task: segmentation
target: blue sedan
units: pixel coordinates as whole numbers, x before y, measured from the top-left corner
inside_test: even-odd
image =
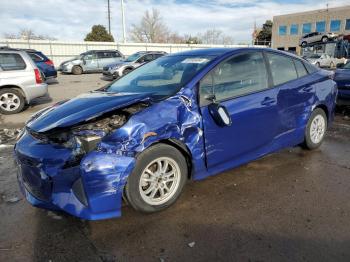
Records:
[[[123,197],[136,210],[149,213],[165,209],[177,201],[188,179],[199,180],[249,162],[281,149],[298,145],[310,150],[317,148],[322,144],[328,126],[333,119],[337,90],[332,73],[315,67],[303,60],[290,54],[270,49],[245,48],[229,49],[224,48],[187,51],[164,56],[140,67],[105,87],[39,111],[29,120],[14,149],[15,157],[18,164],[18,177],[21,188],[26,198],[32,205],[46,209],[61,210],[78,217],[91,220],[120,217]]]
[[[335,80],[338,86],[339,91],[338,94],[337,104],[340,105],[350,105],[350,62],[348,62],[348,63],[337,68],[336,73],[335,71],[335,76],[334,80]]]

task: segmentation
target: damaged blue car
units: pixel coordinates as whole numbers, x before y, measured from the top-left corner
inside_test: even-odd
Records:
[[[189,51],[167,55],[142,66],[103,88],[57,104],[36,113],[27,123],[15,146],[14,153],[18,168],[18,180],[26,199],[34,206],[48,209],[61,210],[78,217],[93,220],[117,217],[121,216],[122,198],[135,209],[144,212],[153,212],[167,208],[177,200],[188,179],[199,180],[243,164],[284,148],[300,145],[311,150],[321,146],[328,126],[333,119],[337,90],[332,73],[316,68],[307,62],[293,55],[270,49],[247,48],[227,49],[221,48]]]

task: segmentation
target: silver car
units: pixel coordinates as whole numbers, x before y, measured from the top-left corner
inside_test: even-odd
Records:
[[[330,55],[324,53],[322,54],[313,54],[306,56],[305,55],[305,59],[309,61],[312,64],[318,67],[324,67],[331,68],[335,68],[339,63],[343,63],[343,60],[341,59],[335,58],[330,56]]]
[[[131,55],[125,60],[117,63],[113,63],[104,67],[102,72],[105,77],[115,79],[120,77],[128,73],[134,69],[146,63],[147,63],[167,54],[166,52],[156,51],[140,51],[142,52],[138,52]]]
[[[300,46],[305,47],[309,45],[314,43],[321,42],[325,43],[329,41],[330,40],[334,40],[338,35],[334,33],[329,33],[311,32],[313,33],[306,34],[300,38],[299,43]]]
[[[0,49],[0,113],[5,114],[14,114],[23,110],[26,104],[30,104],[33,99],[46,95],[48,90],[47,85],[44,81],[42,74],[36,65],[26,52],[22,51]]]
[[[72,73],[76,75],[81,74],[85,72],[101,72],[104,67],[109,64],[118,62],[122,60],[123,56],[121,52],[117,50],[92,50],[85,52],[74,58],[67,61],[62,62],[59,67],[57,71],[62,71],[62,73]]]

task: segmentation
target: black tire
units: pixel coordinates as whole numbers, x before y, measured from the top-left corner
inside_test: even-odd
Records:
[[[125,75],[131,72],[133,69],[128,68],[123,71],[123,75]]]
[[[326,131],[327,129],[327,117],[325,111],[320,108],[316,108],[312,113],[308,121],[305,131],[305,139],[303,144],[304,148],[309,149],[307,150],[312,150],[317,148],[320,147],[324,140]],[[317,117],[322,117],[324,120],[325,125],[324,129],[324,133],[320,141],[316,143],[312,141],[311,136],[311,125],[314,120]]]
[[[73,65],[72,72],[74,75],[79,75],[83,73],[83,70],[81,66],[79,66],[75,65],[74,67]]]
[[[327,43],[329,40],[327,36],[323,36],[325,37],[322,37],[322,41],[323,43]]]
[[[136,160],[136,164],[133,172],[129,175],[125,189],[125,193],[127,200],[132,207],[137,210],[142,212],[149,213],[160,211],[170,206],[177,200],[180,195],[187,180],[188,174],[188,168],[186,160],[184,156],[175,148],[171,146],[164,144],[157,144],[147,149],[138,156]],[[148,203],[142,198],[141,193],[139,188],[141,176],[146,167],[148,167],[152,162],[161,157],[165,157],[169,158],[173,160],[177,163],[180,172],[178,184],[176,191],[174,191],[173,195],[164,203],[157,205],[152,205]]]
[[[19,101],[18,100],[19,104],[18,108],[12,111],[8,110],[7,111],[4,105],[3,107],[0,103],[0,113],[6,115],[15,114],[20,112],[24,109],[26,102],[24,97],[22,93],[18,90],[14,88],[3,88],[5,89],[0,89],[0,99],[2,99],[2,95],[7,94],[11,94],[17,96]],[[17,102],[17,99],[16,100]]]
[[[303,47],[306,47],[307,45],[307,41],[306,43],[305,41],[301,43],[302,48]]]

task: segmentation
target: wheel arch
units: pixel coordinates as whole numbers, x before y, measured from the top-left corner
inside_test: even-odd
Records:
[[[324,104],[320,104],[316,105],[314,109],[311,111],[313,111],[318,108],[322,109],[325,113],[327,118],[327,121],[329,121],[329,111],[328,107]]]
[[[15,89],[19,91],[22,95],[24,98],[27,104],[28,102],[27,97],[25,93],[22,88],[23,87],[21,87],[17,85],[2,85],[4,86],[0,86],[0,90],[3,89],[7,88],[11,89]]]
[[[188,179],[191,179],[193,174],[192,156],[191,152],[187,146],[181,141],[177,139],[171,138],[167,139],[165,139],[157,141],[158,142],[153,143],[149,146],[146,148],[149,148],[157,144],[165,144],[173,147],[176,149],[185,157],[187,165],[188,171]]]

